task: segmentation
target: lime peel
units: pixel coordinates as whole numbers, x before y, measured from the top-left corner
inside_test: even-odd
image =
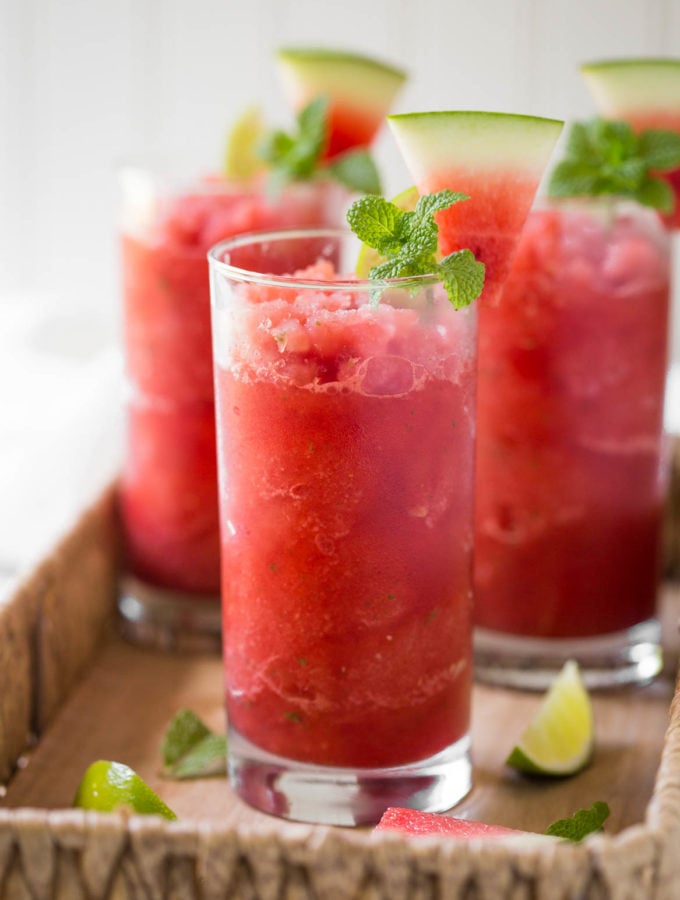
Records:
[[[97,760],[87,768],[78,787],[73,805],[84,809],[105,812],[121,811],[140,814],[157,815],[170,820],[175,820],[177,816],[139,775],[133,769],[122,763],[106,760]]]
[[[591,761],[594,744],[594,732],[592,708],[589,694],[583,682],[578,664],[572,660],[568,660],[543,698],[539,707],[506,760],[506,765],[527,773],[548,776],[562,777],[574,774],[583,769]]]
[[[260,107],[253,106],[246,109],[235,122],[228,136],[224,159],[224,174],[229,180],[247,181],[253,178],[265,168],[264,162],[258,152],[258,148],[264,133],[264,127]]]

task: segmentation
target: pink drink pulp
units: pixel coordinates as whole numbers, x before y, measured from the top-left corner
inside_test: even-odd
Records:
[[[664,385],[667,365],[669,297],[669,251],[667,237],[655,212],[634,205],[603,200],[599,203],[565,202],[536,209],[528,222],[499,306],[480,310],[475,582],[477,625],[502,633],[545,638],[591,637],[627,629],[654,616],[659,572],[659,543],[663,490],[661,460]]]
[[[284,758],[322,765],[360,768],[397,766],[434,756],[468,734],[471,682],[471,582],[475,352],[474,312],[455,312],[438,285],[436,301],[417,309],[406,290],[386,297],[376,306],[350,283],[326,287],[320,280],[335,277],[329,263],[318,263],[289,287],[237,284],[214,314],[218,434],[221,486],[224,648],[229,726],[257,747]],[[274,271],[293,271],[303,260],[293,257]]]
[[[153,183],[152,207],[148,195],[126,197],[122,250],[125,338],[129,390],[126,456],[120,486],[120,507],[129,566],[134,574],[150,584],[197,594],[218,595],[220,582],[219,537],[208,263],[205,257],[210,246],[227,237],[244,231],[326,224],[333,213],[334,190],[329,184],[297,184],[275,200],[268,200],[263,187],[240,188],[214,178],[188,184]]]

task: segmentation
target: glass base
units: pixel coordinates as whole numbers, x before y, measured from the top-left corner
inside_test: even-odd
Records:
[[[171,651],[221,653],[221,604],[218,596],[171,591],[148,584],[132,576],[128,576],[122,580],[118,604],[123,636],[128,640],[139,645]]]
[[[368,825],[375,824],[389,806],[400,806],[431,812],[442,812],[452,807],[468,793],[472,786],[472,772],[469,736],[465,736],[442,752],[413,764],[390,768],[374,768],[356,769],[315,765],[287,759],[260,750],[231,728],[229,734],[229,776],[232,787],[246,803],[267,813],[298,822],[343,826]]]
[[[509,687],[533,690],[546,690],[567,660],[574,659],[579,663],[584,681],[589,690],[648,684],[662,669],[661,630],[660,623],[654,618],[623,631],[589,638],[550,639],[515,636],[480,628],[475,629],[474,640],[475,679],[479,681]]]

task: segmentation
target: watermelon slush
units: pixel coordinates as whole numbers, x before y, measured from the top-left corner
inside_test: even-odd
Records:
[[[274,273],[293,271],[308,262],[315,265],[286,282],[235,281],[227,268],[213,264],[213,315],[219,467],[221,480],[223,635],[231,754],[244,742],[281,760],[354,770],[407,766],[445,752],[468,735],[471,679],[471,581],[475,364],[475,311],[454,311],[440,285],[431,284],[413,297],[405,290],[389,291],[372,307],[365,283],[337,282],[333,267],[340,262],[329,241],[328,260],[317,262],[316,252],[305,261],[292,241],[288,265],[281,255]],[[232,759],[232,778],[237,790],[246,782],[237,760]],[[274,252],[260,251],[259,268],[267,270]],[[244,265],[237,248],[228,251],[231,265]],[[252,267],[259,265],[250,248],[243,248]],[[368,815],[375,822],[386,806]]]
[[[661,473],[663,403],[668,353],[669,279],[669,241],[656,213],[633,204],[606,200],[546,203],[531,214],[499,306],[480,310],[475,576],[477,625],[499,634],[550,639],[595,637],[625,630],[654,617],[659,570],[659,543],[663,488]]]
[[[239,187],[214,178],[187,182],[141,181],[138,173],[125,183],[131,188],[124,197],[122,256],[125,342],[129,390],[126,458],[120,484],[120,505],[129,567],[138,578],[153,585],[206,597],[217,597],[220,583],[216,461],[207,249],[219,240],[242,231],[328,224],[341,212],[336,189],[325,183],[295,185],[276,200],[268,200],[263,186]]]

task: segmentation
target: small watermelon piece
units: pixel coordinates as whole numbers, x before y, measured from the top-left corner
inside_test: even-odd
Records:
[[[479,838],[486,839],[505,838],[512,836],[525,835],[530,833],[498,825],[492,825],[436,813],[425,812],[408,808],[390,807],[384,813],[374,830],[379,831],[396,831],[412,835],[447,835],[463,839]]]
[[[505,279],[510,269],[519,238],[547,165],[563,126],[560,120],[501,113],[466,111],[435,111],[388,116],[388,121],[408,169],[421,194],[432,193],[447,189],[468,194],[469,199],[437,213],[440,251],[444,255],[467,247],[486,267],[485,285],[481,300],[487,305],[497,302]]]
[[[582,64],[580,71],[593,98],[598,113],[604,118],[628,122],[635,131],[650,129],[661,129],[673,131],[680,134],[680,58],[629,58],[593,62]],[[674,213],[667,220],[672,227],[680,228],[680,168],[662,174],[674,190],[676,201]]]
[[[298,112],[316,97],[325,96],[329,103],[329,131],[325,158],[330,159],[349,150],[368,147],[378,132],[398,91],[406,79],[406,73],[402,70],[367,56],[324,48],[281,48],[275,56],[285,95],[294,112]]]

